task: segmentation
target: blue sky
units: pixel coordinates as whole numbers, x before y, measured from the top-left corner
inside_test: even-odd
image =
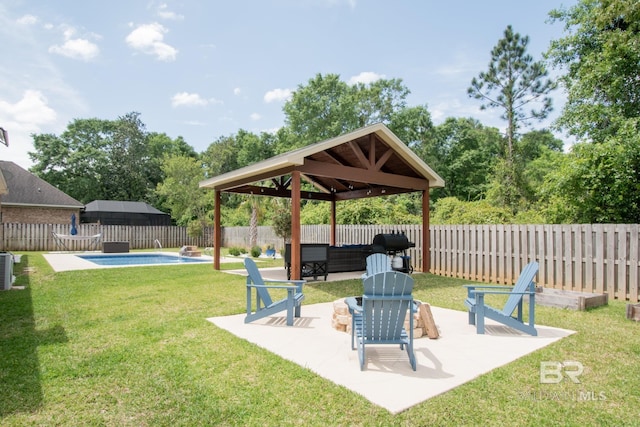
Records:
[[[200,153],[213,141],[243,129],[257,133],[274,131],[284,125],[283,105],[290,93],[318,74],[336,73],[346,82],[399,78],[410,90],[408,105],[426,105],[436,125],[448,117],[475,117],[487,125],[503,127],[499,111],[480,111],[480,101],[468,98],[466,91],[472,78],[487,69],[491,50],[510,24],[518,34],[530,36],[529,53],[539,60],[551,41],[563,35],[562,23],[547,23],[549,10],[576,4],[569,0],[516,1],[512,0],[414,0],[330,0],[136,1],[6,0],[0,3],[0,126],[9,131],[9,147],[0,146],[0,159],[10,160],[28,169],[31,165],[27,152],[33,150],[31,133],[62,133],[71,121],[80,117],[114,120],[132,111],[139,112],[148,131],[163,132],[173,138],[181,136]],[[556,91],[556,116],[565,96]]]

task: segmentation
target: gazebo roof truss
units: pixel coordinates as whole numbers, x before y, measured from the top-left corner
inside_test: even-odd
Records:
[[[294,171],[299,171],[303,180],[315,187],[306,191],[302,190],[300,195],[302,199],[334,201],[373,197],[427,190],[431,187],[444,187],[444,181],[420,159],[385,126],[380,123],[329,140],[304,147],[202,182],[200,186],[214,189],[218,191],[291,198],[290,186],[291,182],[290,174]]]

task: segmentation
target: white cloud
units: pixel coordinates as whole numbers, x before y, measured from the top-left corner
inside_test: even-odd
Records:
[[[204,106],[212,104],[223,104],[223,101],[213,98],[206,99],[202,97],[196,93],[180,92],[175,94],[171,99],[172,105],[173,107],[192,106]]]
[[[164,34],[168,32],[165,27],[158,23],[139,25],[126,38],[126,43],[132,48],[143,53],[155,56],[158,60],[165,61],[175,61],[178,50],[164,42]]]
[[[189,106],[205,106],[210,102],[199,95],[200,94],[195,93],[181,92],[176,94],[171,98],[171,102],[173,107]]]
[[[11,103],[0,100],[0,123],[4,129],[9,133],[9,147],[1,147],[3,158],[7,158],[24,168],[28,168],[33,164],[27,152],[33,148],[31,135],[42,132],[42,126],[55,125],[57,118],[57,114],[52,108],[48,106],[48,102],[42,93],[36,90],[26,90],[23,94],[21,99],[15,103]]]
[[[49,52],[61,55],[73,59],[80,59],[86,61],[88,61],[98,56],[99,52],[99,47],[95,44],[88,40],[79,38],[75,39],[67,39],[63,45],[54,45],[49,48]]]
[[[251,120],[256,121],[260,120],[263,117],[260,114],[256,113],[252,113],[250,116]]]
[[[66,25],[62,25],[61,29],[65,42],[61,45],[53,45],[49,47],[48,52],[64,56],[73,59],[77,59],[87,61],[93,59],[99,55],[100,50],[98,46],[86,37],[76,37],[77,32],[76,28]],[[99,35],[92,33],[88,36],[94,39],[102,39]]]
[[[236,89],[235,87],[233,91],[234,95],[239,96],[241,93],[242,92],[240,88],[238,86]]]
[[[38,18],[36,16],[27,14],[23,16],[16,21],[19,25],[33,25],[37,23],[38,22]]]
[[[157,12],[158,16],[163,19],[168,20],[183,20],[184,16],[168,10],[168,5],[165,3],[159,5]]]
[[[385,78],[385,75],[381,75],[373,72],[361,72],[360,74],[351,77],[347,83],[350,85],[353,85],[359,83],[368,84],[376,81]]]
[[[293,92],[289,89],[282,89],[278,88],[267,92],[264,96],[264,101],[267,103],[282,101],[287,101],[291,96]]]
[[[6,118],[6,120],[21,125],[36,126],[54,122],[56,119],[56,112],[47,105],[48,101],[40,91],[34,90],[26,90],[22,98],[17,103],[13,104],[0,100],[0,117]]]

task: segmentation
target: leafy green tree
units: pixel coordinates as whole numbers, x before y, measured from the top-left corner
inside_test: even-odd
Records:
[[[331,138],[377,122],[390,123],[393,114],[406,106],[405,100],[410,91],[398,79],[386,80],[382,79],[369,84],[359,83],[351,86],[340,80],[340,76],[335,74],[322,75],[318,73],[306,86],[300,85],[283,107],[287,131],[279,134],[278,152],[287,151]]]
[[[222,137],[210,144],[207,148],[201,155],[206,178],[217,176],[234,170],[238,168],[237,155],[239,148],[235,137],[232,135]]]
[[[545,185],[549,200],[547,215],[551,222],[608,223],[632,223],[636,224],[640,222],[640,181],[639,177],[640,165],[640,136],[637,131],[638,122],[630,119],[625,127],[619,127],[615,135],[598,144],[584,142],[576,144],[563,163],[561,168],[548,175]]]
[[[201,161],[189,156],[181,155],[165,156],[162,168],[165,178],[163,182],[158,185],[156,191],[165,201],[165,206],[171,213],[172,217],[178,225],[189,226],[196,232],[212,224],[213,201],[214,193],[208,190],[199,188],[199,182],[204,179],[204,172]]]
[[[174,152],[195,155],[192,149],[180,138],[174,141],[156,134],[149,134],[138,113],[132,112],[114,120],[86,119],[75,119],[60,136],[49,134],[34,135],[34,151],[29,154],[34,163],[31,171],[73,197],[84,203],[102,199],[111,200],[140,201],[157,202],[154,191],[157,184],[163,180],[160,164],[165,154]]]
[[[202,155],[203,165],[206,177],[213,177],[266,159],[274,155],[275,145],[275,136],[264,132],[259,135],[241,129],[235,134],[223,137],[212,143]],[[223,203],[227,209],[236,209],[239,216],[233,217],[233,213],[222,217],[235,222],[242,221],[245,217],[244,210],[249,209],[250,238],[251,246],[254,246],[257,238],[257,226],[261,224],[264,208],[264,198],[239,195],[223,194]],[[245,222],[238,225],[246,225]]]
[[[290,241],[292,232],[291,199],[274,199],[272,202],[272,226],[276,235],[283,239],[283,248],[285,247],[286,243]]]
[[[95,119],[76,119],[68,125],[67,129],[59,136],[52,134],[33,134],[34,151],[29,153],[30,157],[34,164],[30,170],[36,175],[78,200],[84,203],[99,199],[108,199],[106,178],[110,176],[109,169],[111,160],[108,148],[111,143],[111,136],[114,125],[110,121]]]
[[[145,165],[147,169],[145,174],[152,187],[145,197],[148,203],[160,209],[166,205],[166,199],[159,194],[156,190],[157,185],[163,182],[165,178],[164,172],[162,166],[166,157],[171,156],[184,156],[196,159],[199,157],[193,148],[180,136],[174,140],[163,133],[150,132],[147,136],[147,145],[149,152],[149,161]]]
[[[145,124],[139,119],[139,113],[130,113],[114,121],[109,145],[106,150],[109,158],[110,172],[108,179],[103,179],[102,183],[105,193],[109,195],[109,199],[131,201],[146,200],[146,195],[155,188],[156,183],[151,183],[145,173],[148,169],[147,165],[150,161],[146,138],[147,134]]]
[[[575,221],[580,222],[638,222],[640,209],[638,199],[638,177],[640,150],[638,135],[640,128],[640,48],[640,3],[629,0],[581,0],[569,9],[551,11],[553,20],[564,21],[566,36],[552,42],[548,54],[553,63],[567,70],[561,81],[567,90],[568,98],[558,122],[559,126],[582,141],[575,144],[559,170],[547,177],[544,196],[548,199],[547,215],[555,222]]]
[[[502,142],[502,137],[497,129],[483,126],[479,121],[469,118],[447,118],[445,122],[435,127],[431,138],[416,148],[416,152],[445,180],[446,184],[445,188],[433,190],[434,201],[441,197],[448,197],[453,196],[463,200],[478,200],[484,198],[497,160],[500,155],[500,149]]]
[[[557,138],[549,130],[543,130],[539,131],[533,131],[525,134],[520,138],[516,155],[518,158],[518,163],[523,165],[522,182],[522,192],[524,196],[522,209],[530,209],[536,207],[539,203],[540,199],[539,194],[541,188],[547,175],[557,170],[560,159],[566,155],[563,152],[563,141]]]
[[[516,164],[515,151],[518,129],[534,120],[541,120],[547,117],[552,108],[552,100],[548,95],[557,85],[547,78],[548,73],[542,61],[534,61],[532,56],[526,53],[529,40],[528,36],[523,37],[513,31],[512,26],[507,26],[503,37],[492,50],[488,71],[480,73],[477,78],[473,78],[468,91],[469,96],[484,101],[480,109],[497,108],[503,111],[502,118],[507,121],[506,138],[506,145],[504,149],[504,162],[495,170],[502,185],[500,202],[509,207],[515,209],[522,194],[520,185],[522,180],[519,174],[522,165]]]
[[[567,91],[567,100],[557,124],[580,139],[585,138],[595,142],[602,142],[626,125],[625,120],[640,117],[640,47],[640,4],[635,0],[581,0],[569,9],[553,10],[550,15],[554,21],[564,21],[566,36],[552,42],[548,54],[551,62],[567,71],[561,80]]]
[[[429,147],[429,143],[434,139],[434,133],[435,129],[429,112],[426,105],[422,106],[408,107],[395,111],[391,116],[390,124],[387,125],[394,134],[410,148],[426,160],[431,152],[425,147]],[[434,165],[428,164],[432,167]]]

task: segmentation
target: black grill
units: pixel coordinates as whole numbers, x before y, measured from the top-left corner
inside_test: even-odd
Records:
[[[372,248],[374,253],[384,253],[395,258],[398,257],[402,259],[401,265],[398,261],[392,262],[393,269],[407,273],[411,273],[413,270],[410,257],[406,253],[407,249],[415,247],[415,243],[409,241],[407,237],[404,233],[392,233],[388,234],[378,234],[374,236]]]
[[[374,237],[373,244],[374,248],[374,252],[382,252],[391,253],[395,252],[404,251],[411,247],[415,247],[415,243],[409,242],[409,241],[405,234],[395,233],[390,234],[379,234]]]

